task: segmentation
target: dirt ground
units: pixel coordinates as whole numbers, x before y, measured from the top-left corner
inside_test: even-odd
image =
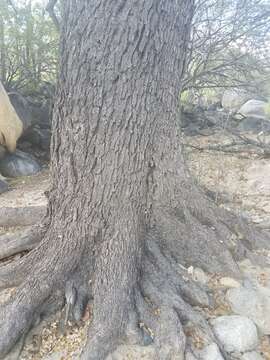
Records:
[[[264,228],[270,229],[270,159],[266,159],[250,153],[237,154],[214,151],[198,151],[194,147],[202,147],[228,141],[224,134],[216,134],[209,136],[193,136],[184,140],[193,147],[185,147],[188,166],[197,179],[198,183],[214,192],[216,199],[220,205],[239,213]],[[43,324],[43,328],[37,331],[28,338],[25,348],[20,356],[20,360],[63,359],[68,360],[76,358],[80,349],[86,338],[86,330],[90,321],[89,312],[80,326],[69,326],[65,334],[61,334],[58,329],[60,314]],[[12,190],[0,196],[0,207],[7,206],[28,206],[47,203],[43,192],[49,188],[49,172],[46,170],[38,175],[10,182]],[[262,350],[266,359],[270,359],[269,340],[263,339]],[[0,234],[10,230],[0,227]],[[226,313],[226,307],[221,311]],[[1,299],[6,298],[4,293]]]

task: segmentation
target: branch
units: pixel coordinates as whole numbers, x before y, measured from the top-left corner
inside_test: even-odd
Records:
[[[184,146],[195,149],[201,152],[204,151],[217,151],[225,153],[250,153],[261,156],[266,158],[270,156],[270,145],[260,140],[259,137],[255,140],[252,139],[231,130],[230,131],[232,134],[238,137],[238,141],[233,140],[229,143],[225,144],[219,144],[203,146],[203,147],[187,143],[184,143]]]
[[[57,2],[57,0],[49,0],[49,1],[46,7],[46,10],[49,14],[52,20],[58,31],[60,31],[60,24],[58,19],[54,11],[54,8]]]
[[[15,6],[16,5],[14,5],[12,0],[8,0],[8,2],[13,9],[16,14],[17,14],[17,10]]]

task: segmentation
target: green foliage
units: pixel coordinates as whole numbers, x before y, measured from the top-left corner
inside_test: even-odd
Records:
[[[9,88],[23,89],[28,92],[34,91],[42,81],[54,82],[56,77],[58,58],[58,34],[53,23],[44,10],[44,6],[35,2],[33,6],[31,1],[17,3],[13,1],[13,6],[5,0],[0,0],[0,76],[3,83]]]

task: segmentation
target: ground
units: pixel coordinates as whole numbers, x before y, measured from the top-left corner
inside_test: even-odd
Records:
[[[215,199],[220,205],[237,212],[243,213],[246,217],[260,226],[270,231],[270,184],[269,180],[270,166],[270,159],[261,158],[256,155],[248,153],[234,154],[215,151],[200,151],[192,147],[185,147],[187,160],[192,173],[196,176],[198,183],[210,190]],[[86,338],[86,331],[91,319],[91,310],[89,307],[80,326],[70,326],[66,329],[66,333],[62,334],[59,329],[59,320],[62,314],[58,314],[44,323],[28,337],[25,348],[20,356],[20,360],[46,360],[75,359]],[[3,207],[16,209],[22,207],[29,207],[31,211],[39,208],[39,217],[46,208],[46,199],[43,192],[49,188],[49,174],[47,170],[38,175],[11,182],[12,190],[1,196],[0,212]],[[208,274],[205,280],[215,294],[216,304],[215,308],[205,314],[209,319],[218,316],[232,313],[230,307],[224,300],[221,282],[222,275]],[[196,147],[202,147],[228,141],[227,135],[220,133],[204,136],[200,135],[186,138],[185,142]],[[263,337],[259,349],[265,359],[270,359],[270,346],[268,337]],[[257,275],[262,284],[270,284],[270,272],[259,271]],[[202,273],[197,269],[190,268],[186,270],[195,277],[200,277],[199,281],[204,281]],[[199,347],[203,346],[195,333],[189,334]],[[19,228],[14,228],[1,227],[0,234],[16,230]],[[0,301],[4,301],[10,292],[10,290],[1,293]],[[127,355],[124,359],[135,360]],[[21,256],[24,254],[18,254],[14,256]],[[35,217],[33,222],[38,221]],[[7,260],[11,261],[14,257]]]

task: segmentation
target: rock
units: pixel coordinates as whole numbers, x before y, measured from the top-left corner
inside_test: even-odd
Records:
[[[257,119],[267,119],[266,109],[268,105],[268,103],[260,100],[251,99],[243,104],[239,110],[238,113],[245,117],[251,117]]]
[[[10,92],[12,93],[8,93],[9,98],[16,112],[23,124],[23,131],[27,130],[29,128],[33,125],[34,121],[34,120],[33,116],[31,112],[30,105],[26,99],[20,94],[16,92]]]
[[[22,141],[26,141],[42,149],[42,150],[49,151],[50,147],[51,131],[48,129],[41,129],[37,127],[35,127],[31,129],[27,133],[26,132],[22,138]]]
[[[41,104],[35,104],[33,103],[31,107],[31,110],[35,119],[35,124],[38,124],[40,128],[49,129],[51,126],[51,105],[50,101],[48,101]]]
[[[242,355],[241,359],[244,360],[264,360],[262,356],[257,352],[253,351],[255,352],[248,352]]]
[[[3,159],[6,154],[6,150],[4,146],[0,145],[0,159],[1,161],[2,157]]]
[[[40,166],[35,159],[31,156],[30,155],[18,150],[13,154],[9,154],[5,156],[1,161],[0,159],[0,171],[3,176],[8,177],[13,177],[26,176],[35,174],[41,170]]]
[[[220,285],[226,288],[237,288],[241,286],[241,284],[239,282],[232,278],[228,277],[224,277],[219,280]]]
[[[263,119],[251,117],[246,117],[248,118],[243,119],[237,127],[237,129],[241,131],[254,132],[258,133],[263,131],[264,132],[269,132],[270,130],[270,121]]]
[[[229,89],[224,92],[222,99],[222,107],[226,110],[233,112],[235,112],[239,110],[241,106],[247,102],[248,100],[252,98],[252,97],[249,93],[244,90],[240,89]]]
[[[33,127],[33,126],[38,124],[43,128],[51,128],[52,101],[53,97],[52,93],[48,94],[43,93],[43,101],[37,96],[28,96],[26,97],[14,91],[8,93],[10,100],[18,115],[23,123],[24,133],[28,129]]]
[[[246,316],[251,319],[255,323],[262,334],[266,335],[270,335],[270,317],[265,315],[270,313],[270,289],[261,287],[253,288],[250,285],[248,288],[242,287],[228,290],[226,297],[234,313]]]
[[[205,285],[206,284],[207,284],[209,280],[209,276],[201,269],[199,268],[195,268],[193,271],[192,276],[194,280],[195,281]]]
[[[246,317],[234,315],[229,316],[222,316],[213,320],[212,322],[214,332],[217,337],[227,352],[245,352],[254,350],[258,344],[258,338],[257,329],[255,325],[251,320]]]
[[[8,185],[5,181],[0,179],[0,194],[6,192],[8,189]]]
[[[200,360],[224,360],[223,356],[222,356],[218,347],[215,343],[212,343],[204,348],[200,353]]]
[[[140,359],[145,360],[154,360],[156,359],[154,347],[150,346],[143,346],[133,345],[129,346],[127,345],[124,345],[120,346],[115,350],[113,354],[109,355],[106,359],[107,360],[136,360]],[[182,357],[178,359],[175,358],[175,360],[184,360]]]

